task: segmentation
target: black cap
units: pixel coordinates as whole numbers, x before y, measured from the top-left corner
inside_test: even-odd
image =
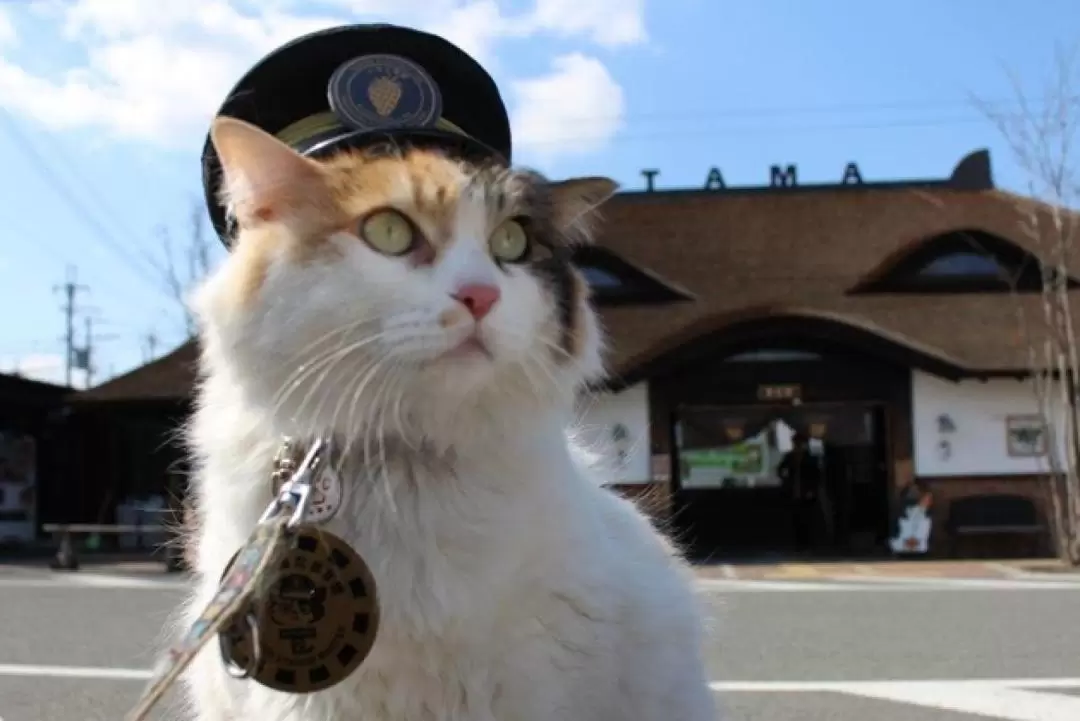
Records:
[[[315,157],[391,139],[412,145],[436,145],[463,155],[511,162],[512,145],[508,114],[494,80],[475,59],[444,38],[410,28],[385,24],[361,24],[332,28],[302,36],[273,51],[247,72],[230,92],[217,114],[242,119],[274,135],[304,155]],[[219,198],[221,164],[208,135],[202,157],[203,187],[212,224],[227,247],[233,242]]]

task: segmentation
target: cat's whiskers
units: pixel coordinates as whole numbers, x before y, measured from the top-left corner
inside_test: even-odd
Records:
[[[308,384],[308,388],[297,414],[302,416],[303,409],[313,394],[323,389],[325,379],[342,361],[363,348],[383,339],[385,333],[378,333],[352,342],[345,346],[323,354],[307,365],[296,370],[288,377],[274,397],[274,413],[279,412],[295,391],[307,382],[312,375],[322,370],[318,380],[312,383]]]
[[[367,471],[377,474],[380,488],[389,502],[391,512],[396,513],[397,509],[389,475],[386,450],[383,418],[386,410],[386,404],[380,403],[380,396],[386,390],[395,368],[389,355],[380,359],[374,366],[365,380],[364,385],[370,383],[382,368],[389,367],[391,374],[388,378],[384,378],[383,382],[375,392],[371,402],[365,409],[359,431],[352,437],[360,436],[363,444],[363,458]],[[372,456],[370,445],[371,440],[375,441],[378,454],[378,461],[373,469],[370,460]],[[361,391],[354,392],[354,398],[360,398]],[[380,414],[376,422],[376,413]]]
[[[339,427],[337,422],[342,410],[348,405],[350,417],[356,404],[356,400],[353,396],[353,390],[359,383],[360,375],[371,363],[360,366],[356,373],[350,374],[345,386],[340,394],[332,416],[329,423],[329,429],[336,429]],[[321,405],[314,415],[315,418],[321,418]],[[351,403],[347,402],[352,399]]]
[[[344,450],[345,455],[351,455],[353,445],[357,439],[363,438],[368,432],[369,423],[367,417],[374,405],[374,399],[364,402],[368,386],[386,365],[387,356],[365,358],[365,362],[358,367],[348,386],[342,389],[341,400],[347,400],[348,412],[344,420],[343,429],[337,425],[337,418],[333,420],[332,429],[340,435],[343,431],[345,445]]]
[[[286,367],[298,364],[294,373],[300,373],[312,363],[329,353],[342,349],[347,343],[350,337],[366,325],[378,325],[382,319],[380,315],[376,313],[371,314],[350,320],[327,331],[307,343],[286,359],[283,363]],[[317,353],[312,353],[336,337],[338,341],[334,346],[321,350]]]
[[[407,378],[405,373],[400,370],[400,366],[395,365],[393,369],[395,371],[388,381],[393,383],[394,392],[393,411],[392,416],[399,436],[411,451],[418,451],[418,447],[413,445],[412,434],[406,429],[402,416],[402,407],[407,387]]]
[[[552,368],[552,362],[535,348],[530,348],[525,357],[518,364],[537,393],[545,393],[551,389],[542,387],[535,383],[535,377],[529,371],[529,367],[534,367],[542,372],[551,383],[552,388],[561,393],[568,391],[569,380],[557,378]],[[500,327],[497,331],[512,339],[529,343],[540,342],[544,349],[553,349],[558,351],[568,358],[572,357],[569,353],[555,343],[546,338],[541,334],[534,336],[528,336],[515,329],[508,327]]]
[[[369,323],[378,323],[382,317],[374,313],[369,315],[359,317],[326,332],[311,341],[299,349],[285,360],[284,365],[291,365],[299,361],[321,345],[336,336],[346,336],[354,332],[362,326]]]

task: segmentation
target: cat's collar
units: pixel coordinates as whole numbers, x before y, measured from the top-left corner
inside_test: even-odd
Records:
[[[301,522],[325,523],[335,516],[343,503],[345,489],[330,460],[334,455],[334,445],[331,437],[319,437],[305,443],[294,437],[284,436],[274,457],[269,489],[272,497],[279,497],[285,484],[293,480],[309,460],[312,449],[318,448],[318,463],[310,468],[312,475],[307,482],[309,493],[304,505]]]

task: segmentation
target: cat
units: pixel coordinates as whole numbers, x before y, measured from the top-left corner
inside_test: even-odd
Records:
[[[207,645],[185,676],[186,698],[196,721],[711,721],[717,717],[704,665],[705,626],[688,564],[635,505],[602,486],[602,462],[570,440],[576,398],[603,373],[603,334],[583,278],[566,259],[572,245],[589,242],[596,208],[617,190],[609,178],[579,178],[554,183],[532,171],[469,163],[437,150],[389,145],[312,160],[244,121],[221,117],[212,126],[211,139],[222,162],[224,202],[238,231],[232,252],[193,295],[202,346],[196,408],[188,433],[194,461],[194,590],[182,613],[189,624],[214,592],[220,576],[270,500],[271,461],[283,435],[345,439],[334,466],[347,491],[342,508],[325,526],[362,554],[376,578],[382,615],[376,643],[366,661],[338,686],[305,695],[284,693],[226,675],[216,642]]]

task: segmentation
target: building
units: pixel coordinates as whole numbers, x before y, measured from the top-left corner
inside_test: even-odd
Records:
[[[840,184],[805,186],[792,182],[794,169],[773,168],[769,187],[719,188],[714,169],[707,189],[623,193],[607,206],[603,248],[684,296],[657,304],[653,292],[628,275],[606,283],[621,288],[620,305],[604,308],[605,325],[614,342],[611,381],[583,415],[595,434],[625,450],[616,488],[640,498],[680,537],[709,549],[758,551],[791,548],[791,518],[781,498],[775,467],[796,429],[824,452],[825,474],[838,481],[839,529],[850,552],[872,552],[883,548],[897,516],[897,488],[916,478],[934,494],[932,551],[945,551],[944,520],[953,499],[980,494],[1007,493],[1032,498],[1046,523],[1045,458],[1009,438],[1031,425],[1036,406],[1028,377],[1030,347],[1017,317],[1041,318],[1041,278],[1035,243],[1022,229],[1033,211],[1045,220],[1049,209],[992,187],[989,152],[979,151],[966,157],[942,180],[863,182],[856,167],[848,164]]]
[[[62,401],[71,388],[35,381],[14,375],[0,374],[0,546],[25,543],[35,538],[40,516],[50,510],[51,496],[41,494],[41,490],[57,488],[60,477],[58,462],[59,433],[62,423]]]
[[[188,343],[149,363],[92,388],[71,393],[66,399],[65,445],[65,493],[53,506],[51,521],[89,523],[149,523],[158,521],[160,514],[183,490],[183,482],[188,466],[178,432],[191,410],[190,402],[197,352],[194,344]],[[122,536],[105,542],[119,541],[121,547],[141,543],[144,539]]]
[[[1040,278],[1034,246],[1021,230],[1027,209],[1046,212],[992,185],[989,153],[980,150],[966,157],[942,180],[869,182],[849,163],[839,184],[799,185],[794,167],[772,168],[772,182],[763,187],[725,188],[719,169],[709,171],[704,189],[655,191],[655,172],[646,173],[649,190],[621,193],[607,204],[600,242],[579,254],[611,341],[610,380],[583,405],[583,426],[593,439],[615,448],[614,488],[641,501],[666,527],[697,546],[753,552],[791,548],[791,520],[782,498],[775,467],[797,431],[810,437],[837,489],[839,529],[851,553],[882,549],[897,515],[897,488],[917,478],[934,491],[935,545],[941,551],[942,521],[953,498],[1001,491],[1032,498],[1045,515],[1044,460],[1009,440],[1036,409],[1027,378],[1029,348],[1017,322],[1017,311],[1038,315]],[[172,457],[161,456],[145,469],[128,456],[187,409],[195,351],[189,344],[160,360],[71,398],[87,433],[111,433],[111,460],[83,485],[94,495],[153,486]],[[129,428],[122,441],[101,422],[106,413]],[[151,415],[159,426],[142,426],[138,441],[133,429]]]

